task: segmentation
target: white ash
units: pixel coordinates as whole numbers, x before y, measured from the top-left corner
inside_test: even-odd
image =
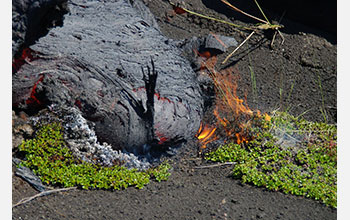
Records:
[[[93,129],[93,123],[88,121],[83,117],[78,109],[71,107],[70,108],[59,106],[50,106],[50,109],[60,120],[64,129],[64,138],[75,157],[87,162],[100,164],[104,166],[112,166],[115,164],[119,164],[128,168],[135,168],[139,170],[143,170],[148,169],[151,165],[146,158],[141,159],[132,153],[113,150],[111,145],[104,143],[100,144],[97,139],[97,137]],[[38,117],[34,120],[40,120]]]

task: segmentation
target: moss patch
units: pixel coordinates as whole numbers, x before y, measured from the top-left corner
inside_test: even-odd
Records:
[[[149,183],[150,179],[154,179],[158,181],[166,180],[170,174],[169,171],[170,165],[166,163],[161,164],[160,166],[143,171],[139,171],[135,169],[128,169],[121,166],[105,167],[95,164],[84,162],[74,158],[70,150],[65,144],[63,137],[62,128],[61,124],[57,123],[50,123],[41,127],[36,133],[35,138],[23,142],[19,147],[20,152],[24,154],[25,160],[20,164],[29,167],[37,175],[38,175],[43,183],[49,185],[68,187],[77,186],[86,189],[121,189],[130,186],[135,186],[138,188],[143,188],[145,184]]]
[[[295,195],[299,195],[318,200],[329,206],[336,207],[337,197],[337,131],[336,126],[323,123],[315,123],[291,116],[286,113],[276,112],[269,121],[262,119],[255,121],[251,130],[254,134],[255,139],[246,144],[237,144],[231,143],[220,147],[216,150],[206,154],[206,159],[211,161],[220,162],[238,162],[233,169],[232,175],[236,178],[241,179],[244,183],[248,183],[275,191],[280,191]],[[293,141],[284,141],[289,138]]]

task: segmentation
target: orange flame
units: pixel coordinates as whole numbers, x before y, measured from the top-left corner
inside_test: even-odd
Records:
[[[215,138],[210,138],[218,127],[223,128],[228,139],[235,140],[237,144],[246,143],[253,138],[248,135],[251,124],[250,119],[254,116],[261,117],[259,110],[255,113],[250,109],[244,100],[239,98],[237,94],[237,85],[238,75],[233,73],[236,71],[232,67],[219,71],[216,70],[215,66],[217,62],[217,57],[215,56],[207,57],[202,54],[209,55],[204,52],[200,53],[196,53],[203,59],[201,66],[202,74],[208,74],[212,79],[214,83],[216,91],[216,106],[213,112],[217,120],[217,124],[213,127],[205,126],[204,128],[200,127],[197,138],[199,139],[202,144],[202,148],[206,148],[206,144],[207,144],[218,138],[214,134]],[[270,120],[270,115],[264,114],[265,120]]]
[[[205,125],[203,129],[203,127],[202,122],[200,126],[200,127],[197,133],[197,137],[201,144],[202,144],[201,148],[206,148],[206,145],[211,142],[217,139],[217,138],[214,134],[217,128],[208,126],[210,125]]]
[[[216,57],[212,57],[205,61],[204,61],[202,65],[205,66],[213,80],[218,94],[217,94],[220,100],[221,106],[219,107],[229,107],[232,113],[233,113],[237,116],[241,114],[245,114],[252,115],[253,111],[245,104],[243,100],[238,97],[237,92],[237,84],[238,76],[233,75],[234,70],[233,67],[220,71],[221,72],[216,71],[215,66],[217,59]],[[223,103],[226,106],[222,106]]]
[[[266,113],[265,112],[264,117],[266,121],[271,121],[271,116],[270,116]]]
[[[239,133],[236,133],[235,135],[237,139],[236,141],[238,145],[239,144],[244,143],[242,142],[248,143],[248,139],[247,139]]]

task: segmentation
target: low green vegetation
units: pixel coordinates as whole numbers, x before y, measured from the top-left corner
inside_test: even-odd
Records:
[[[337,203],[337,135],[337,131],[336,126],[323,123],[319,123],[309,122],[303,119],[294,117],[285,113],[275,112],[269,121],[262,118],[255,119],[251,131],[255,139],[247,143],[240,144],[240,145],[232,143],[221,146],[214,151],[206,154],[206,159],[211,161],[220,162],[236,162],[232,172],[233,177],[240,179],[245,183],[249,183],[260,187],[264,187],[268,189],[319,200],[329,206],[336,207]]]
[[[294,117],[285,113],[275,112],[269,120],[263,117],[254,117],[251,129],[251,136],[256,137],[247,143],[237,144],[232,143],[224,145],[213,151],[206,154],[206,159],[215,162],[236,162],[232,172],[233,177],[240,179],[244,182],[275,191],[279,191],[295,195],[299,195],[318,200],[332,207],[336,207],[337,177],[337,131],[336,126],[323,123],[309,122],[303,119]],[[140,171],[116,165],[112,167],[104,167],[100,165],[81,161],[74,157],[64,141],[62,131],[62,126],[58,123],[51,123],[42,126],[36,133],[34,138],[23,142],[19,147],[20,152],[25,158],[21,164],[30,168],[35,174],[39,176],[43,183],[48,185],[66,187],[77,186],[84,189],[122,189],[131,186],[141,188],[152,179],[159,181],[168,180],[170,165],[165,163],[145,171]]]
[[[144,185],[149,183],[150,179],[154,179],[158,181],[167,180],[169,173],[170,164],[164,163],[155,168],[151,168],[145,171],[139,171],[135,169],[128,169],[124,167],[116,165],[112,167],[104,167],[100,165],[84,162],[74,158],[69,148],[64,143],[62,131],[62,126],[58,123],[43,125],[37,132],[35,138],[23,142],[19,147],[20,152],[24,155],[25,159],[21,164],[30,168],[35,174],[39,176],[43,183],[49,185],[67,187],[77,186],[84,189],[122,189],[130,186],[134,186],[142,189]]]

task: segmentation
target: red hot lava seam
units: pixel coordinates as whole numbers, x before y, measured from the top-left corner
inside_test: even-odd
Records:
[[[44,75],[41,75],[39,79],[34,85],[31,92],[30,97],[26,100],[26,104],[31,104],[36,103],[40,105],[41,105],[41,102],[37,99],[36,94],[36,90],[38,83],[42,82],[44,78]]]

